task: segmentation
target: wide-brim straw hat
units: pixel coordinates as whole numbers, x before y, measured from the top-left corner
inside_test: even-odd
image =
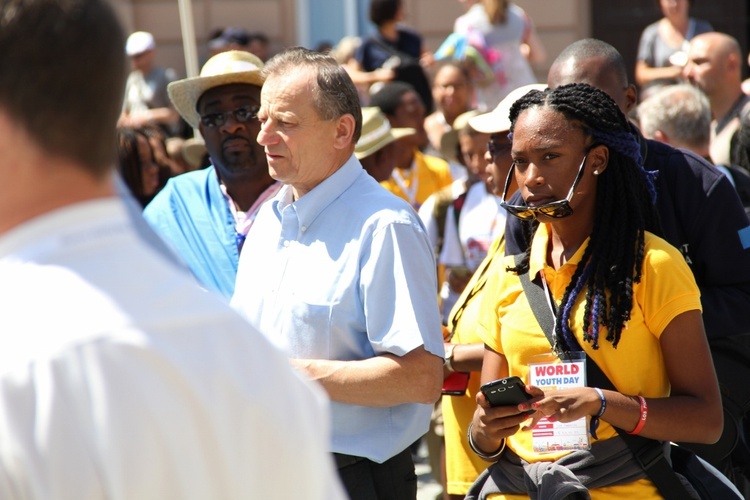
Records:
[[[459,131],[469,126],[469,119],[479,115],[481,113],[477,110],[469,110],[456,117],[450,129],[443,134],[440,139],[439,151],[441,155],[445,160],[453,162],[459,162],[458,156]]]
[[[384,115],[380,109],[376,107],[366,107],[362,109],[363,122],[361,135],[355,147],[355,155],[357,159],[365,158],[373,154],[387,145],[400,138],[415,134],[417,129],[411,128],[391,128],[388,118]]]
[[[204,65],[199,76],[176,81],[169,84],[168,89],[169,96],[176,109],[189,125],[197,129],[201,118],[196,109],[199,98],[208,90],[220,86],[237,83],[244,83],[261,87],[264,81],[261,71],[264,63],[257,57],[249,52],[233,50],[220,53],[210,58]]]
[[[492,134],[509,131],[511,127],[511,122],[509,116],[512,105],[520,98],[524,96],[531,90],[537,90],[544,91],[548,86],[544,84],[530,84],[518,88],[509,93],[497,106],[494,110],[478,116],[474,117],[469,120],[469,125],[479,132]]]

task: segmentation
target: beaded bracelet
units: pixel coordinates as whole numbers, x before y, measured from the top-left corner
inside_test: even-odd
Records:
[[[505,448],[506,443],[504,438],[502,441],[500,446],[498,450],[490,454],[488,454],[478,449],[476,445],[473,440],[472,436],[473,422],[469,424],[467,436],[469,445],[472,450],[477,456],[486,461],[495,462],[502,454]]]
[[[644,397],[639,395],[638,397],[640,402],[640,417],[638,422],[636,426],[629,434],[636,435],[640,433],[645,425],[648,415],[648,410],[647,403]]]
[[[598,394],[600,398],[601,402],[601,406],[599,411],[596,415],[591,417],[590,424],[590,433],[593,438],[598,440],[596,432],[599,426],[599,422],[600,418],[604,413],[606,409],[607,404],[606,399],[601,389],[597,388],[593,388]]]

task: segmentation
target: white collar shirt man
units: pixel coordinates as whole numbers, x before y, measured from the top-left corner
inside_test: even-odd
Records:
[[[210,498],[344,498],[332,461],[328,459],[328,415],[325,395],[290,370],[287,359],[216,296],[197,287],[188,274],[179,270],[141,240],[122,202],[112,198],[78,203],[29,220],[0,236],[0,379],[0,499],[178,498],[200,500]],[[287,464],[305,464],[294,469],[294,480],[290,482]]]
[[[436,356],[444,355],[436,296],[435,264],[429,241],[416,214],[407,204],[384,189],[364,171],[352,155],[343,166],[298,200],[293,201],[291,185],[284,186],[276,197],[261,207],[241,254],[233,305],[246,315],[250,322],[295,359],[361,360],[384,354],[402,356],[421,346]],[[402,451],[427,431],[433,405],[412,403],[386,407],[368,407],[332,401],[332,452],[365,457],[380,463]]]

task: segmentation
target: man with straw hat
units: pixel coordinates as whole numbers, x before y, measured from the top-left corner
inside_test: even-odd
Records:
[[[200,76],[173,82],[168,88],[170,99],[183,118],[202,135],[212,163],[210,167],[174,177],[145,209],[144,216],[154,229],[169,242],[204,286],[218,292],[228,299],[232,296],[240,253],[246,235],[262,202],[274,195],[280,186],[269,175],[264,150],[255,141],[260,128],[257,116],[263,79],[261,72],[263,64],[256,56],[244,51],[227,51],[211,57],[203,67]]]
[[[392,171],[395,166],[395,159],[392,143],[398,139],[415,134],[416,130],[412,128],[392,128],[386,116],[377,107],[367,107],[362,109],[363,122],[362,129],[362,134],[355,147],[355,155],[365,169],[376,181],[381,182],[390,178]]]

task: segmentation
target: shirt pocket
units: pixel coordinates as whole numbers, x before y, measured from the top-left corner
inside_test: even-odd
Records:
[[[328,304],[314,304],[298,300],[292,302],[288,315],[286,331],[293,357],[315,359],[330,359],[330,341],[331,323],[333,307]]]

